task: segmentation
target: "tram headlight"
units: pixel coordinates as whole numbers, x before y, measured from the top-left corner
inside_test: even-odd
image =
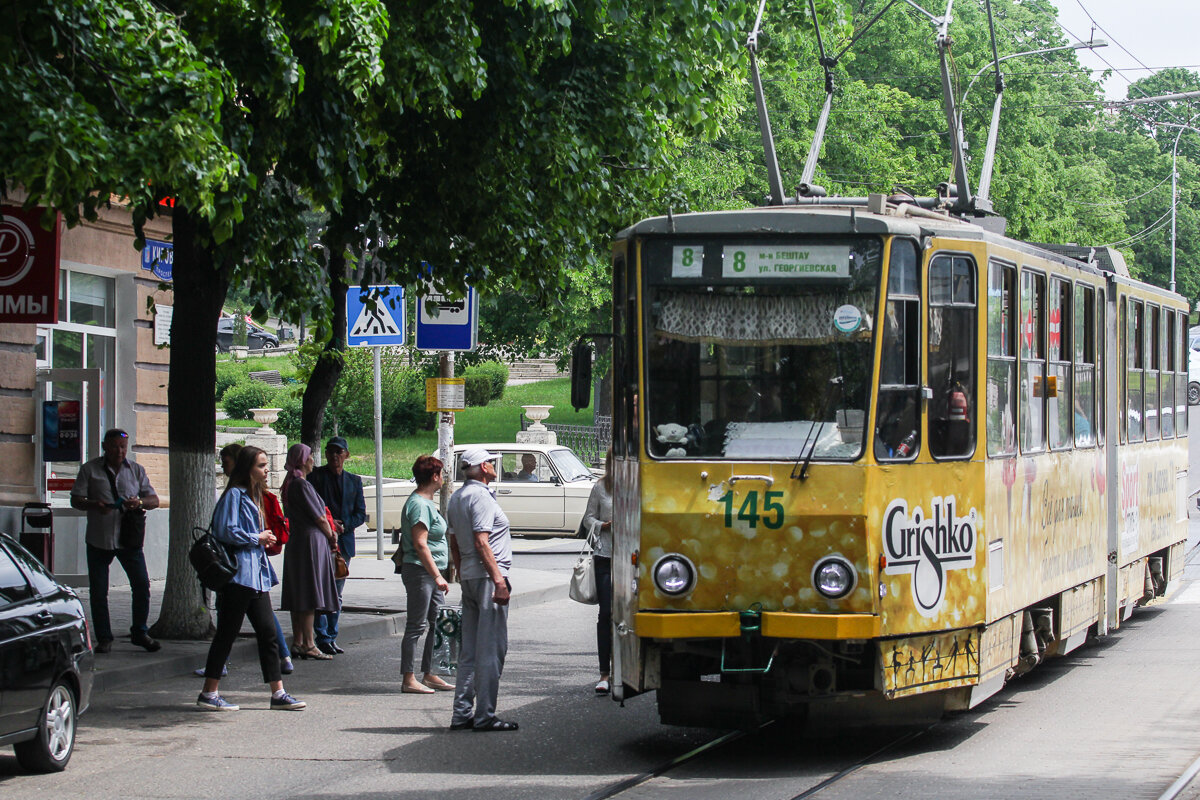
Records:
[[[684,556],[677,554],[667,554],[658,559],[653,566],[651,573],[656,588],[665,595],[672,597],[677,597],[687,594],[696,586],[696,570],[691,561]]]
[[[821,594],[830,599],[839,599],[851,593],[856,586],[856,573],[852,565],[843,556],[829,556],[822,559],[815,565],[812,576],[814,585]]]

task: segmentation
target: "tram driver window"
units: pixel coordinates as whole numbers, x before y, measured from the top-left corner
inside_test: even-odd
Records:
[[[908,460],[915,457],[920,443],[919,409],[920,378],[920,304],[918,273],[918,254],[916,243],[910,240],[896,239],[891,248],[886,308],[881,328],[882,344],[874,452],[876,460]]]
[[[976,274],[974,262],[969,257],[944,255],[931,259],[928,272],[929,290],[928,377],[933,396],[929,402],[929,445],[931,453],[938,458],[966,457],[973,453],[976,411]]]

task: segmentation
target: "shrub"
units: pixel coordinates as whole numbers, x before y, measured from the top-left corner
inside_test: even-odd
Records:
[[[222,399],[222,404],[229,417],[233,419],[252,419],[248,409],[272,407],[276,399],[277,390],[261,382],[248,379],[229,388]]]
[[[216,377],[215,396],[218,401],[222,399],[226,391],[232,386],[249,380],[249,365],[242,361],[217,361],[216,370]]]
[[[390,437],[403,437],[411,435],[428,424],[429,420],[437,415],[425,411],[425,401],[424,378],[420,373],[412,371],[400,376],[397,396],[389,406],[386,402],[388,398],[385,395],[383,427],[384,435]]]
[[[491,384],[490,400],[496,400],[502,399],[509,376],[509,368],[504,364],[498,361],[485,361],[472,368],[478,373],[489,377]]]
[[[489,376],[475,372],[465,372],[463,376],[465,383],[465,402],[467,406],[486,406],[491,398],[492,384]]]
[[[298,441],[300,437],[302,405],[301,399],[297,397],[288,397],[279,404],[281,409],[278,420],[273,427],[282,435],[293,441]]]

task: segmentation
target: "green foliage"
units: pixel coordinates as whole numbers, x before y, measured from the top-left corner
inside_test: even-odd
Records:
[[[509,368],[500,361],[484,361],[470,366],[463,370],[460,376],[468,380],[467,393],[468,397],[472,397],[472,391],[470,387],[472,379],[479,377],[485,378],[485,383],[475,390],[476,399],[483,398],[483,402],[467,403],[474,405],[484,405],[493,400],[497,400],[503,397],[509,374]]]
[[[466,373],[462,376],[465,382],[464,386],[465,402],[468,407],[486,406],[492,398],[492,384],[489,376],[481,373]]]
[[[221,400],[228,389],[236,384],[248,382],[249,378],[250,367],[247,362],[241,361],[226,360],[217,362],[216,369],[216,400]]]
[[[301,428],[301,400],[297,397],[288,396],[280,402],[280,413],[277,421],[272,427],[290,440],[299,440]]]
[[[252,419],[249,410],[253,408],[265,408],[274,407],[278,390],[268,385],[258,381],[248,379],[244,382],[236,384],[226,391],[222,399],[222,406],[229,417],[233,419]]]
[[[349,348],[333,357],[341,357],[345,363],[326,410],[325,430],[330,431],[336,423],[339,434],[346,436],[374,436],[374,372],[371,348]],[[405,435],[424,423],[427,415],[425,411],[424,376],[422,369],[407,363],[408,354],[398,349],[384,348],[381,352],[381,414],[385,436]],[[293,356],[297,366],[297,377],[306,383],[322,350],[317,346],[302,346]]]
[[[234,310],[234,315],[232,323],[232,346],[243,347],[247,346],[248,336],[248,327],[246,321],[246,309],[239,303]]]

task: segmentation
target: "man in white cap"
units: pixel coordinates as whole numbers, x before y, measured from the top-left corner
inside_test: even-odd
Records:
[[[451,552],[462,585],[462,644],[459,656],[451,729],[460,730],[471,728],[476,731],[516,731],[518,723],[501,720],[495,714],[499,683],[507,650],[507,618],[511,586],[507,577],[512,561],[510,524],[488,485],[496,478],[495,456],[479,445],[465,448],[459,458],[466,481],[451,497],[447,510]]]

